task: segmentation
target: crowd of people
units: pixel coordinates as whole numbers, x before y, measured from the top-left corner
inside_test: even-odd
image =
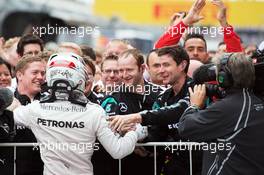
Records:
[[[0,94],[0,142],[29,143],[40,143],[39,148],[27,147],[16,147],[16,157],[14,161],[14,149],[10,147],[0,147],[0,173],[6,175],[12,175],[15,171],[17,175],[49,175],[74,174],[118,175],[118,159],[122,158],[122,175],[154,175],[154,148],[139,146],[135,146],[136,143],[153,142],[201,142],[208,145],[215,144],[219,146],[213,153],[211,149],[192,149],[192,160],[189,159],[189,150],[167,150],[164,146],[157,149],[157,164],[156,173],[160,175],[188,175],[191,163],[193,175],[205,174],[226,175],[232,174],[258,175],[264,173],[264,145],[262,128],[264,127],[264,103],[261,97],[253,91],[255,84],[255,68],[256,60],[252,56],[258,48],[254,44],[244,45],[232,26],[227,21],[227,9],[221,0],[215,0],[211,1],[218,9],[217,19],[223,30],[223,41],[219,41],[217,50],[209,52],[207,48],[207,42],[202,34],[189,32],[193,25],[204,18],[200,14],[206,3],[206,0],[196,0],[187,13],[174,13],[171,19],[170,25],[157,41],[147,55],[141,53],[140,48],[136,48],[127,41],[119,39],[114,39],[109,42],[101,53],[86,45],[79,45],[73,42],[64,42],[59,44],[55,51],[46,48],[41,38],[32,34],[28,34],[6,40],[0,39],[0,90],[7,88],[12,91],[14,98],[11,105],[4,109],[6,96]],[[224,93],[226,97],[207,96],[207,85],[197,85],[193,79],[194,74],[204,65],[215,65],[216,76],[214,82],[203,82],[215,85]],[[67,149],[48,147],[55,144],[68,144]],[[260,46],[259,50],[264,52],[264,47]],[[68,148],[73,143],[75,147]]]

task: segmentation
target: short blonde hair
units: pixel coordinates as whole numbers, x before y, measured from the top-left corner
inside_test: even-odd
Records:
[[[80,56],[84,55],[82,53],[81,47],[77,44],[72,42],[61,42],[63,43],[59,44],[58,52],[63,52],[63,48],[64,48],[68,49],[66,48],[72,49],[76,51],[75,54],[79,55]]]
[[[15,73],[20,72],[24,73],[24,72],[28,67],[29,64],[35,62],[41,62],[45,63],[43,59],[38,55],[31,55],[27,54],[25,55],[20,59],[15,68]]]
[[[53,51],[45,50],[43,52],[39,53],[39,56],[46,62],[48,62],[49,58],[53,53],[54,55],[54,52]]]

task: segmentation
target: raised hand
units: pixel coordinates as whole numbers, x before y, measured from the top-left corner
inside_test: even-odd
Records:
[[[170,22],[170,26],[172,26],[176,25],[185,17],[186,13],[184,12],[176,12],[178,13],[174,13],[171,17]]]
[[[216,5],[217,6],[219,10],[217,16],[217,18],[222,27],[226,27],[228,26],[226,14],[226,10],[227,10],[225,5],[224,4],[222,0],[212,0],[212,4]]]
[[[205,1],[207,0],[196,0],[194,4],[192,6],[186,17],[183,19],[183,23],[186,25],[191,25],[203,19],[202,15],[201,17],[200,14],[201,10],[202,10],[206,3]]]

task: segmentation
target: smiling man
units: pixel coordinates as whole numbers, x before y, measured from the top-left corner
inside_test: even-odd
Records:
[[[131,87],[133,92],[140,91],[140,88],[136,88],[140,86],[142,88],[144,87],[144,83],[143,74],[145,67],[144,63],[144,59],[142,55],[136,50],[135,49],[131,49],[121,54],[118,60],[119,68],[119,73],[121,80],[124,84],[127,87]],[[142,92],[144,90],[141,90],[141,94]]]
[[[205,64],[209,62],[208,58],[207,47],[206,40],[205,40],[203,35],[199,34],[188,34],[186,37],[184,44],[184,48],[185,48],[190,58],[191,59],[200,61]]]
[[[106,56],[102,62],[101,67],[102,77],[102,81],[104,86],[105,94],[107,95],[111,92],[117,87],[121,84],[119,75],[118,64],[118,56],[114,55],[108,55],[110,56]]]
[[[17,89],[16,92],[22,95],[26,95],[30,100],[31,101],[38,95],[41,89],[41,85],[44,83],[45,73],[45,61],[40,58],[41,57],[28,55],[23,57],[23,59],[19,61],[17,66],[15,70],[18,83]]]
[[[162,78],[159,73],[159,70],[161,66],[160,63],[160,59],[157,54],[157,50],[159,49],[154,49],[152,50],[151,50],[147,56],[146,61],[146,70],[148,71],[150,78],[150,82],[151,82],[158,85],[163,85],[163,81]]]
[[[41,86],[44,82],[45,78],[45,70],[46,66],[44,60],[38,56],[29,55],[25,55],[20,60],[15,68],[15,72],[17,80],[17,88],[14,95],[19,101],[22,105],[26,105],[34,100],[39,100],[40,96]],[[19,175],[25,174],[30,175],[41,175],[43,171],[43,164],[40,157],[39,151],[37,149],[33,149],[30,147],[25,148],[17,148],[16,170],[16,174]],[[14,142],[36,142],[36,139],[34,135],[31,130],[17,125],[16,128],[16,134]]]
[[[43,45],[43,41],[37,36],[32,34],[26,34],[28,35],[24,35],[19,41],[17,45],[17,52],[20,58],[27,54],[32,55],[36,55],[42,51],[43,51],[44,47]]]
[[[143,55],[136,49],[129,49],[121,54],[118,60],[119,76],[122,84],[107,96],[103,99],[101,105],[109,115],[126,114],[133,113],[141,111],[145,109],[151,109],[154,102],[162,90],[157,86],[148,82],[144,81],[143,77],[143,73],[145,68]]]

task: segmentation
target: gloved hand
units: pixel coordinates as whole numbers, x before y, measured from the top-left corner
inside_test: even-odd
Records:
[[[140,141],[147,137],[148,135],[148,128],[145,126],[140,125],[142,124],[136,124],[135,132],[137,133],[138,137],[138,141]]]

